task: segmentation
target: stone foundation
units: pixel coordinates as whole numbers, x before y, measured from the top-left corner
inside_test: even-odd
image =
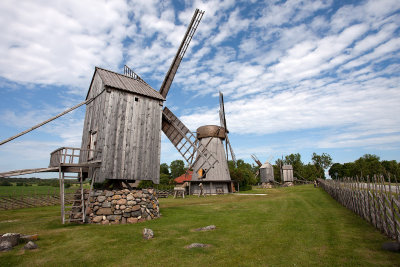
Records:
[[[272,184],[268,182],[269,183],[263,182],[261,186],[262,188],[267,189],[273,188],[273,185]]]
[[[154,190],[150,189],[134,190],[124,189],[122,190],[93,190],[90,195],[88,207],[87,211],[86,211],[88,223],[103,224],[121,224],[142,222],[160,217],[159,207],[159,203]]]

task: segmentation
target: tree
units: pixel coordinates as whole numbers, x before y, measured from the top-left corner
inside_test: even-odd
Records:
[[[379,175],[384,173],[384,168],[380,162],[380,157],[376,155],[370,154],[365,154],[365,155],[361,157],[354,162],[355,164],[356,175],[363,177],[369,176],[372,177],[375,175]]]
[[[343,176],[343,165],[339,163],[334,163],[330,168],[328,172],[329,174],[332,179],[342,178]]]
[[[228,165],[230,173],[231,178],[234,182],[234,184],[237,190],[237,184],[239,184],[239,190],[241,191],[250,190],[252,185],[256,184],[257,180],[254,174],[253,167],[250,163],[246,163],[242,160],[240,158],[237,162],[236,166],[234,165],[232,161],[228,161]]]
[[[300,178],[303,176],[302,171],[304,163],[301,161],[301,155],[298,153],[295,154],[292,154],[285,156],[285,160],[283,161],[285,164],[292,165],[294,173],[294,176],[301,176]]]
[[[393,182],[395,181],[394,177],[396,177],[396,178],[400,176],[400,167],[398,163],[394,160],[388,161],[385,160],[381,162],[381,164],[383,167],[385,171],[385,174],[386,180],[389,180],[389,176]]]
[[[319,178],[319,172],[314,164],[309,163],[303,166],[303,177],[307,180],[314,180],[318,178]]]
[[[170,176],[170,175],[163,173],[161,173],[160,176],[160,184],[164,185],[168,185],[171,184],[173,179]]]
[[[312,158],[312,160],[318,172],[319,177],[321,177],[325,179],[325,175],[324,170],[328,168],[332,165],[332,159],[330,155],[326,153],[321,154],[323,155],[317,155],[314,151]]]
[[[170,175],[169,167],[167,163],[162,163],[160,166],[160,174],[165,174]]]
[[[181,160],[175,160],[171,162],[170,166],[171,174],[172,178],[174,178],[178,177],[183,174],[184,174],[186,170],[185,169],[184,162]]]

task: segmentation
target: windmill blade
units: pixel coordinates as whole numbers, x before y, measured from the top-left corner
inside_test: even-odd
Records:
[[[262,165],[262,163],[261,162],[255,154],[251,154],[252,159],[256,162],[259,167],[263,166]]]
[[[196,143],[196,138],[192,132],[166,107],[165,107],[163,111],[162,118],[162,130],[178,151],[189,165],[189,169],[193,166],[195,162],[201,158],[203,159],[202,164],[198,166],[198,169],[203,168],[206,174],[218,161],[213,154],[208,151],[206,147]],[[199,170],[193,170],[196,172]]]
[[[227,132],[226,124],[226,120],[225,115],[224,104],[223,95],[220,91],[219,94],[219,98],[220,108],[219,112],[220,120],[221,127],[224,127]]]
[[[222,126],[225,130],[225,136],[226,138],[225,143],[226,159],[228,162],[228,140],[227,133],[228,135],[228,130],[226,126],[226,120],[224,106],[223,95],[221,91],[219,91],[219,98],[220,108],[219,112],[220,122],[221,128]],[[236,166],[236,159],[234,162]]]
[[[175,75],[188,47],[191,40],[202,18],[204,11],[196,9],[194,14],[185,34],[183,39],[171,65],[168,71],[160,88],[159,92],[165,99],[167,95]]]
[[[230,147],[229,148],[231,154],[232,160],[233,161],[235,166],[236,166],[236,157],[233,150],[229,140],[228,137],[228,135],[226,135],[226,141],[225,139],[226,144]]]

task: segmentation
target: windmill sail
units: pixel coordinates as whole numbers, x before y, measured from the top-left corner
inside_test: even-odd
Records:
[[[255,154],[251,154],[252,159],[256,162],[259,167],[263,166],[262,165],[262,163],[261,162]]]
[[[229,132],[227,128],[225,113],[224,106],[223,94],[220,92],[219,91],[219,96],[220,108],[219,112],[220,120],[221,127],[224,127],[226,134],[225,136],[226,156],[228,162],[228,146],[229,148],[229,149],[233,163],[236,165],[236,157],[234,153],[228,137],[228,134]]]
[[[191,40],[202,18],[204,11],[200,11],[199,9],[196,9],[194,14],[190,23],[183,39],[173,61],[166,75],[159,91],[159,92],[165,99],[167,95],[175,75],[188,47]]]
[[[189,165],[189,169],[193,166],[197,159],[201,157],[204,159],[201,165],[197,166],[196,173],[199,169],[203,169],[206,173],[218,162],[212,153],[208,152],[205,146],[200,144],[196,144],[197,140],[193,133],[166,107],[165,107],[163,111],[162,129],[165,134],[172,143],[183,157]],[[196,156],[199,155],[200,157]]]

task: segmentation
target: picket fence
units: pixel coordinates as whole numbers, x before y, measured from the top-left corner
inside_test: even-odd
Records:
[[[336,200],[344,206],[351,210],[366,220],[383,233],[390,238],[400,242],[400,189],[398,184],[388,183],[384,182],[384,178],[381,176],[375,176],[370,179],[368,176],[366,179],[354,178],[348,178],[337,180],[327,180],[319,179],[319,183],[324,190]]]

